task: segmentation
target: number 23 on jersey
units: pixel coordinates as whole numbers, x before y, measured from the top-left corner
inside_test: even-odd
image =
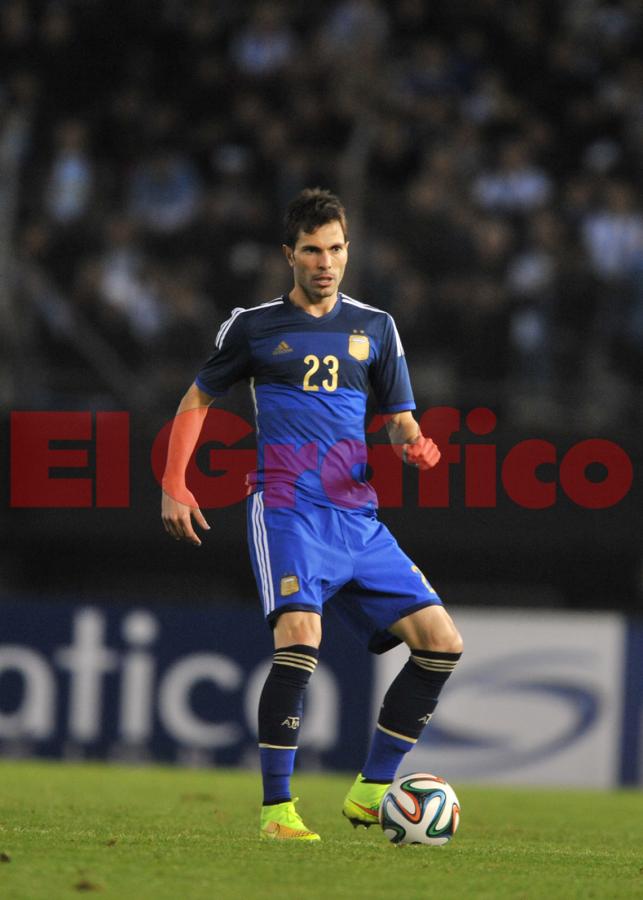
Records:
[[[339,359],[333,355],[327,355],[320,361],[319,357],[310,353],[304,359],[304,364],[308,367],[303,379],[303,389],[306,391],[319,391],[320,387],[329,392],[335,391],[338,385]],[[317,375],[322,365],[323,367],[321,372],[313,382],[313,377]],[[321,378],[320,384],[316,382]]]

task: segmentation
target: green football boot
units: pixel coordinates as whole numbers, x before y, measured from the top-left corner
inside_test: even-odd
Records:
[[[379,808],[383,797],[391,784],[365,783],[363,777],[360,772],[355,780],[344,800],[342,813],[351,823],[354,827],[360,826],[368,827],[379,822]]]
[[[293,805],[300,799],[296,799],[273,805],[263,806],[261,811],[260,828],[260,837],[266,839],[309,841],[320,841],[320,836],[307,828]]]

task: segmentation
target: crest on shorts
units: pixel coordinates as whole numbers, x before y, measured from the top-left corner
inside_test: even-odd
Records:
[[[281,596],[288,596],[297,593],[300,589],[298,578],[296,575],[286,575],[281,578],[280,585],[280,590]]]
[[[354,334],[349,335],[348,344],[348,350],[350,355],[360,361],[367,360],[370,353],[370,342],[368,336],[361,334]]]

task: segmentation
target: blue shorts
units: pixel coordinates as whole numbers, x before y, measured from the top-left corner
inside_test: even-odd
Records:
[[[388,529],[374,515],[316,505],[298,498],[295,508],[264,508],[263,491],[257,491],[248,499],[248,539],[253,570],[267,620],[272,626],[282,612],[300,610],[316,612],[321,615],[324,604],[332,600],[332,607],[368,646],[372,652],[381,653],[400,643],[387,629],[398,620],[423,607],[443,603],[421,571],[401,549]]]

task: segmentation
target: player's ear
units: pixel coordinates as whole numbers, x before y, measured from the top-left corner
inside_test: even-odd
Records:
[[[288,264],[292,267],[294,266],[294,252],[292,248],[285,244],[282,244],[282,250],[287,260]]]

